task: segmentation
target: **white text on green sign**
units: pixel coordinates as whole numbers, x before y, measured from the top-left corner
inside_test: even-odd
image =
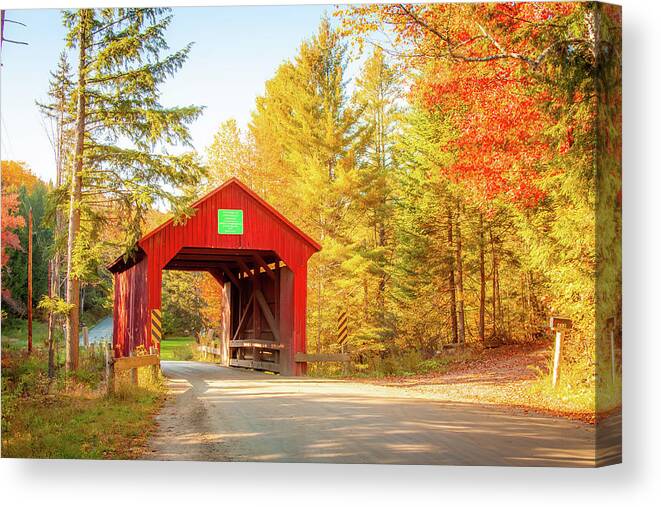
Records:
[[[218,209],[218,234],[228,234],[239,235],[243,234],[243,210],[239,209]]]

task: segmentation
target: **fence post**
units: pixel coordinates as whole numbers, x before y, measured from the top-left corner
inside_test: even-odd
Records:
[[[346,376],[349,374],[349,363],[346,361],[342,363],[342,365],[343,375]],[[341,353],[343,354],[346,352],[345,343],[342,343],[341,348]]]
[[[83,344],[86,349],[89,345],[89,331],[87,326],[83,326],[82,330],[83,340]]]
[[[158,379],[158,375],[160,363],[159,361],[159,364],[155,364],[150,367],[151,372],[152,382],[156,382]],[[155,347],[151,346],[149,351],[150,355],[156,355],[156,351]]]
[[[571,319],[558,317],[551,317],[550,322],[550,326],[551,330],[555,331],[555,343],[553,367],[552,378],[552,387],[555,389],[560,376],[560,363],[562,344],[563,331],[566,329],[571,329],[572,325]]]
[[[115,379],[114,362],[112,345],[109,342],[104,349],[105,361],[106,374],[107,394],[111,394],[114,392],[115,384]]]
[[[131,378],[131,382],[134,386],[138,384],[138,368],[132,368],[130,371]],[[130,357],[136,356],[134,351],[130,351]]]

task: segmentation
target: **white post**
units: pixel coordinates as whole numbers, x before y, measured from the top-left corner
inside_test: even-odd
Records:
[[[83,326],[82,330],[83,338],[83,345],[86,347],[90,346],[89,345],[89,331],[87,326]]]
[[[555,343],[554,361],[553,366],[553,375],[552,384],[553,388],[555,388],[559,377],[560,359],[561,354],[562,334],[561,330],[556,330]]]

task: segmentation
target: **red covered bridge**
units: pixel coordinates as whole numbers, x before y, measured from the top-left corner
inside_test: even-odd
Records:
[[[305,374],[306,363],[295,362],[295,354],[306,352],[306,318],[307,262],[311,255],[320,250],[321,246],[236,178],[231,179],[194,204],[195,215],[179,226],[170,220],[139,239],[136,255],[127,260],[119,258],[108,268],[114,275],[115,286],[113,344],[116,356],[128,356],[137,346],[158,347],[160,334],[162,275],[164,269],[209,272],[222,287],[222,306],[221,359],[222,364],[261,369],[296,375]]]

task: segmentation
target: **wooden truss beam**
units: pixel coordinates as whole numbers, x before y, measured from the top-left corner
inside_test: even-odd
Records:
[[[225,264],[221,264],[220,267],[232,284],[233,283],[240,291],[240,285],[238,280],[234,274],[232,272]]]
[[[255,298],[261,309],[264,316],[275,339],[278,343],[281,341],[278,326],[276,320],[272,314],[264,295],[261,290],[255,290]]]
[[[260,255],[255,253],[255,254],[251,255],[257,264],[257,266],[261,266],[265,271],[267,275],[271,280],[275,281],[275,275],[271,269],[268,265]],[[260,268],[256,268],[257,272]]]

